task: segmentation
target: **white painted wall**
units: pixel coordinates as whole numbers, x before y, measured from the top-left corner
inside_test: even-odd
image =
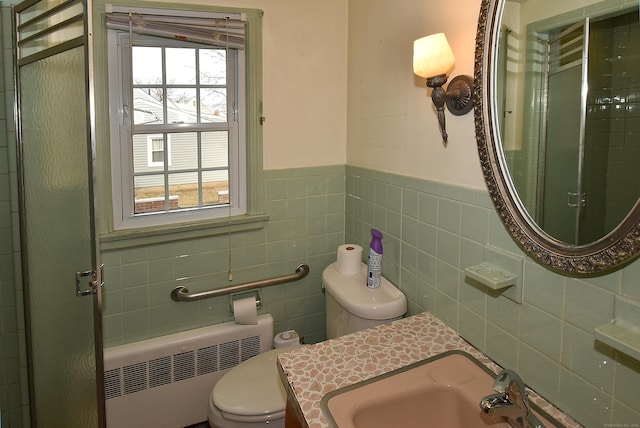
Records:
[[[260,9],[264,11],[263,26],[263,65],[264,113],[266,120],[264,127],[264,169],[277,169],[346,164],[346,143],[347,25],[347,0],[324,0],[320,1],[280,0],[162,0],[171,3],[212,4],[223,6]]]
[[[412,69],[412,40],[436,32],[446,33],[457,60],[452,75],[473,74],[475,38],[480,0],[454,0],[436,2],[425,0],[338,0],[215,0],[216,5],[263,9],[265,13],[263,24],[264,97],[266,122],[264,130],[264,168],[271,169],[347,164],[427,179],[479,188],[484,186],[476,149],[473,113],[458,118],[447,113],[448,147],[442,145],[436,115],[425,80],[414,75]],[[205,5],[212,0],[194,0]]]
[[[521,12],[522,15],[521,20],[522,25],[524,25],[564,13],[582,8],[592,4],[601,2],[604,0],[564,0],[560,1],[556,0],[536,0],[535,3],[531,2],[523,2]],[[618,3],[622,4],[624,2],[621,1]]]
[[[485,188],[476,149],[473,112],[459,118],[447,112],[446,117],[449,140],[447,147],[443,147],[436,115],[425,80],[414,75],[412,67],[413,40],[439,31],[446,34],[456,58],[452,76],[462,74],[473,75],[475,40],[480,0],[452,0],[445,2],[418,0],[401,0],[392,2],[383,0],[349,0],[349,44],[347,164],[410,176],[479,188]]]

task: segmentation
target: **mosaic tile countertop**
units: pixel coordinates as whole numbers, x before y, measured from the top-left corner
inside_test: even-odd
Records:
[[[289,398],[293,398],[294,409],[300,422],[305,421],[308,428],[324,428],[330,426],[321,409],[321,399],[327,393],[408,365],[450,350],[460,350],[472,355],[495,373],[499,372],[501,368],[463,339],[454,331],[430,313],[426,312],[387,324],[316,344],[301,347],[278,356],[278,367]],[[543,399],[534,392],[530,390],[529,399],[566,427],[582,427],[578,423]]]

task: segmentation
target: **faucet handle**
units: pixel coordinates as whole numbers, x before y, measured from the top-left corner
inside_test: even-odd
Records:
[[[514,370],[505,369],[498,374],[494,382],[493,388],[497,393],[481,398],[480,407],[485,413],[503,416],[507,419],[512,426],[516,426],[530,428],[546,428],[531,411],[527,396],[528,394],[525,388],[524,383],[518,374]]]
[[[507,369],[503,369],[497,376],[494,382],[493,389],[497,392],[509,392],[510,387],[514,387],[513,386],[514,381],[521,394],[525,395],[526,391],[524,383],[520,377],[515,371]]]

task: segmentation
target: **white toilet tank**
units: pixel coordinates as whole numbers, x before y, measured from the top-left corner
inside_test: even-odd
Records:
[[[337,270],[337,263],[335,262],[325,268],[322,275],[322,284],[325,290],[326,316],[326,334],[328,339],[337,337],[379,325],[402,317],[407,311],[406,296],[386,279],[382,276],[380,287],[373,289],[366,286],[367,265],[362,262],[359,274],[349,275],[344,275]]]

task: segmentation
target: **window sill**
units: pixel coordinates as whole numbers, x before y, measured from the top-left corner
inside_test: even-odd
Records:
[[[100,235],[100,250],[105,251],[184,240],[244,231],[261,229],[269,218],[265,213],[261,215],[245,215],[197,222],[158,226],[136,229],[131,229],[111,232]]]

